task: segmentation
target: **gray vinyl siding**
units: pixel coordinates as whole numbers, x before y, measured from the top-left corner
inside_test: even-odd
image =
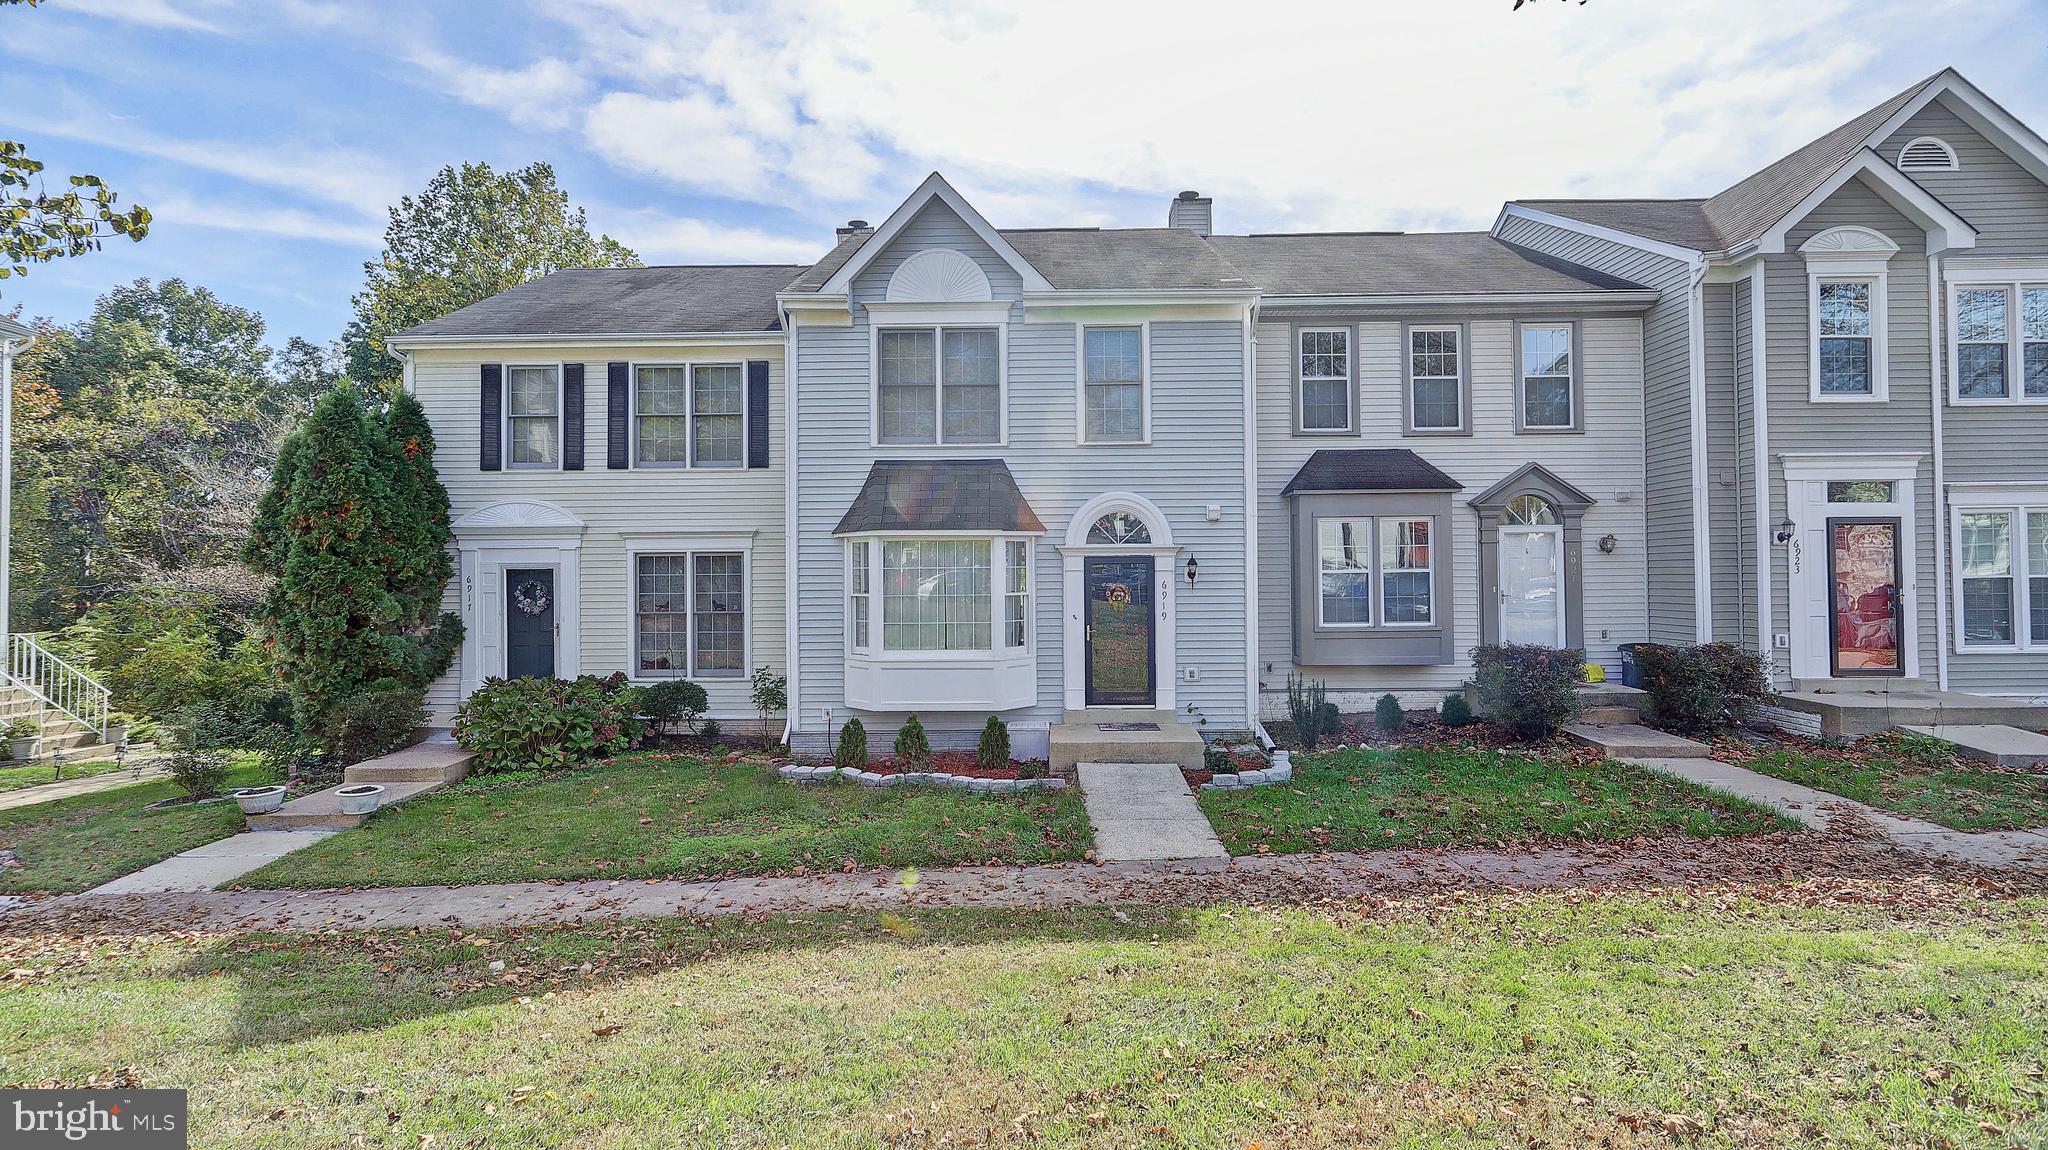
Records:
[[[784,472],[786,438],[782,349],[779,344],[720,347],[647,346],[429,350],[415,352],[414,390],[435,430],[437,471],[449,494],[453,519],[492,503],[513,499],[539,500],[559,507],[586,522],[580,554],[579,666],[557,668],[564,677],[632,670],[627,534],[751,535],[746,610],[753,665],[784,669]],[[762,359],[770,362],[769,468],[610,470],[606,467],[606,364],[610,362],[729,362]],[[576,362],[586,364],[584,445],[585,471],[483,471],[478,468],[481,364]],[[711,716],[726,720],[757,721],[745,678],[704,678]],[[428,703],[435,723],[446,724],[461,698],[460,655],[454,667],[430,688]],[[445,608],[460,611],[459,579],[450,582]]]
[[[1648,547],[1648,638],[1657,642],[1690,643],[1696,640],[1696,585],[1694,559],[1689,320],[1690,272],[1686,262],[1534,221],[1508,217],[1496,233],[1500,239],[1542,251],[1658,290],[1661,298],[1642,319],[1643,406]]]
[[[1936,136],[1956,151],[1960,169],[1953,172],[1914,172],[1911,177],[1968,220],[1980,232],[1975,248],[1942,257],[1943,268],[1986,262],[2048,266],[2048,188],[1954,113],[1940,97],[1895,132],[1878,150],[1893,163],[1901,146],[1919,136]],[[2048,484],[2048,405],[1950,405],[1943,411],[1944,483],[1951,484],[2014,482]],[[2048,652],[1976,653],[1955,650],[1951,632],[1942,638],[1949,646],[1947,669],[1950,689],[2031,697],[2048,697]],[[1939,324],[1941,388],[1947,393],[1947,317]],[[1943,583],[1950,588],[1950,624],[1953,629],[1958,604],[1946,570]],[[1937,518],[1940,531],[1949,531],[1949,516],[1945,507]],[[1945,310],[1947,292],[1938,297]]]
[[[1743,469],[1738,458],[1740,417],[1735,378],[1735,347],[1734,284],[1710,284],[1703,286],[1703,322],[1706,377],[1706,473],[1714,640],[1739,643],[1744,631],[1742,560]]]
[[[851,327],[800,326],[796,331],[800,458],[798,482],[800,733],[808,745],[824,740],[828,707],[835,727],[851,713],[845,705],[844,543],[831,534],[876,458],[961,457],[1003,458],[1046,530],[1034,549],[1034,630],[1038,681],[1036,706],[1003,713],[1012,725],[1044,725],[1062,720],[1065,694],[1062,558],[1057,548],[1079,506],[1104,492],[1132,492],[1161,508],[1179,545],[1199,561],[1200,579],[1192,589],[1176,578],[1177,703],[1198,707],[1213,729],[1246,726],[1246,618],[1242,323],[1153,321],[1150,330],[1151,442],[1147,445],[1077,447],[1076,326],[1071,322],[1024,322],[1020,305],[1008,315],[1008,444],[983,448],[870,447],[869,320],[861,302],[882,297],[893,268],[918,251],[948,246],[977,260],[998,299],[1021,300],[1021,280],[956,214],[934,201],[854,281],[855,318]],[[970,746],[987,712],[921,713],[936,746]],[[884,751],[903,715],[862,713],[874,750]],[[1106,313],[1099,322],[1136,322],[1148,316],[1133,308],[1128,314]],[[1217,523],[1206,519],[1208,505],[1220,508]],[[1199,682],[1184,681],[1190,666],[1199,672]]]
[[[1436,315],[1348,316],[1330,322],[1358,325],[1360,434],[1304,439],[1291,435],[1293,372],[1289,322],[1280,316],[1264,316],[1257,333],[1257,385],[1259,528],[1259,665],[1262,714],[1283,717],[1289,672],[1323,680],[1346,710],[1367,709],[1379,693],[1394,692],[1409,708],[1431,707],[1471,676],[1470,651],[1480,643],[1479,529],[1468,501],[1527,462],[1538,462],[1597,501],[1583,519],[1583,607],[1588,656],[1619,676],[1619,644],[1645,639],[1646,601],[1642,405],[1642,326],[1635,316],[1585,316],[1583,323],[1584,435],[1516,435],[1513,430],[1514,381],[1513,319]],[[1455,659],[1448,665],[1304,667],[1294,665],[1288,507],[1280,492],[1316,449],[1407,448],[1464,485],[1452,498],[1449,531]],[[1402,321],[1468,321],[1472,435],[1428,438],[1402,437]],[[1609,533],[1617,538],[1613,554],[1601,553],[1596,542]]]
[[[1908,587],[1917,592],[1917,626],[1914,633],[1923,680],[1933,678],[1937,621],[1931,397],[1925,234],[1860,182],[1852,181],[1803,219],[1787,236],[1787,254],[1766,256],[1767,367],[1771,506],[1763,521],[1775,524],[1788,515],[1780,452],[1867,451],[1927,453],[1915,481],[1915,555]],[[1844,225],[1872,228],[1888,236],[1902,249],[1888,263],[1887,358],[1888,400],[1880,403],[1815,403],[1810,400],[1808,269],[1797,249],[1818,232]],[[1773,547],[1773,632],[1791,630],[1789,548]],[[1809,561],[1826,563],[1826,556],[1810,556]]]
[[[1756,500],[1754,355],[1751,286],[1747,279],[1732,284],[1730,338],[1734,423],[1729,468],[1736,476],[1732,502],[1736,510],[1732,537],[1716,539],[1713,550],[1718,557],[1731,549],[1733,557],[1726,565],[1733,568],[1734,578],[1728,581],[1736,593],[1726,617],[1718,607],[1715,618],[1716,638],[1737,643],[1753,650],[1758,646],[1756,581],[1758,532],[1764,530]],[[1714,586],[1721,589],[1723,576],[1717,566]]]

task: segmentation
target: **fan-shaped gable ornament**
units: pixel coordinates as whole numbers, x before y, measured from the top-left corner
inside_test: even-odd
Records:
[[[953,249],[935,248],[917,253],[903,262],[891,276],[885,298],[890,303],[942,303],[987,302],[992,300],[992,289],[986,276],[971,258]]]

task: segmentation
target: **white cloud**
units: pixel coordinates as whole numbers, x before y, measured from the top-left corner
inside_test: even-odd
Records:
[[[830,232],[820,227],[815,235],[785,235],[745,226],[728,225],[696,218],[669,216],[652,209],[627,209],[594,204],[588,208],[594,227],[634,250],[646,263],[812,263],[830,249]]]
[[[932,167],[1010,201],[998,224],[1046,223],[1045,213],[1133,195],[1159,199],[1130,224],[1163,222],[1165,196],[1189,186],[1217,195],[1220,223],[1234,227],[1482,227],[1509,196],[1708,194],[1984,42],[2021,19],[2024,0],[1959,0],[1939,12],[1904,0],[1879,13],[1866,1],[1536,4],[1515,13],[1504,0],[1211,10],[1182,3],[1037,2],[1016,10],[904,0],[779,0],[765,7],[673,5],[659,0],[559,0],[539,10],[561,21],[565,51],[606,91],[583,117],[588,145],[618,167],[696,189],[814,211],[880,213]]]
[[[161,29],[219,34],[223,29],[216,23],[202,18],[193,11],[215,6],[204,3],[181,3],[176,0],[63,0],[65,10]]]
[[[423,44],[409,50],[407,60],[417,71],[410,74],[411,79],[477,107],[503,112],[514,124],[554,128],[571,124],[590,84],[567,62],[554,58],[541,58],[520,68],[504,69],[470,62]]]
[[[366,220],[294,208],[221,201],[200,201],[186,195],[146,193],[138,198],[146,202],[153,216],[153,234],[162,234],[168,225],[269,235],[375,249],[382,245],[382,227]]]

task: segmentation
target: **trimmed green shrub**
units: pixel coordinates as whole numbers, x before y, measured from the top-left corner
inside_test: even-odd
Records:
[[[861,719],[851,718],[841,728],[833,756],[834,763],[841,768],[865,769],[868,762],[868,747],[866,731]]]
[[[1049,774],[1049,765],[1046,761],[1034,760],[1017,763],[1018,777],[1027,779],[1044,778]]]
[[[1405,720],[1405,714],[1398,698],[1393,693],[1385,693],[1377,701],[1375,709],[1375,724],[1381,730],[1389,733],[1400,730]]]
[[[1579,702],[1576,689],[1584,677],[1583,651],[1524,645],[1483,645],[1472,652],[1481,713],[1527,740],[1548,738],[1579,715]]]
[[[1287,701],[1290,721],[1294,729],[1296,739],[1305,750],[1313,750],[1323,732],[1319,731],[1319,716],[1325,701],[1326,688],[1322,681],[1306,679],[1290,672],[1287,688]]]
[[[550,679],[490,679],[464,702],[456,715],[455,736],[462,746],[477,752],[479,772],[527,768],[543,770],[560,769],[581,761],[622,753],[635,745],[642,731],[636,713],[642,700],[626,688],[622,675],[604,679],[585,675],[573,681]]]
[[[931,751],[927,734],[918,717],[912,713],[899,731],[894,742],[894,755],[903,765],[915,768],[923,768],[931,763]]]
[[[1239,765],[1232,757],[1227,747],[1220,744],[1211,743],[1204,746],[1204,766],[1214,774],[1239,774]]]
[[[1344,718],[1337,703],[1325,701],[1317,707],[1314,720],[1317,738],[1321,739],[1335,737],[1341,738],[1345,729]]]
[[[982,768],[993,770],[1008,767],[1010,760],[1010,736],[1007,726],[999,716],[990,715],[981,733],[977,750],[977,761]]]
[[[1470,705],[1464,694],[1461,692],[1447,695],[1442,704],[1439,717],[1444,725],[1452,727],[1461,727],[1470,723],[1473,717]]]
[[[1714,643],[1679,648],[1662,644],[1642,644],[1634,651],[1642,687],[1648,694],[1649,720],[1659,728],[1685,734],[1714,734],[1744,724],[1770,694],[1764,657],[1732,644]]]
[[[708,706],[708,695],[701,684],[685,680],[668,680],[649,685],[641,690],[641,710],[648,720],[658,725],[673,722],[683,723],[688,730],[694,732],[701,717]]]
[[[344,700],[329,709],[318,733],[322,747],[333,765],[346,766],[397,751],[412,744],[414,730],[426,722],[428,715],[423,690],[386,682]]]
[[[701,737],[709,739],[717,739],[722,731],[716,718],[711,718],[703,721],[697,732]]]

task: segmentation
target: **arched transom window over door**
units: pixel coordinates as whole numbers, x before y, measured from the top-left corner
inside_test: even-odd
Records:
[[[1521,495],[1513,499],[1500,514],[1499,521],[1504,526],[1531,526],[1552,525],[1558,522],[1555,511],[1549,502],[1537,495]]]
[[[1128,511],[1116,510],[1099,517],[1091,526],[1086,538],[1087,544],[1125,545],[1150,544],[1152,540],[1149,530],[1143,520]]]

